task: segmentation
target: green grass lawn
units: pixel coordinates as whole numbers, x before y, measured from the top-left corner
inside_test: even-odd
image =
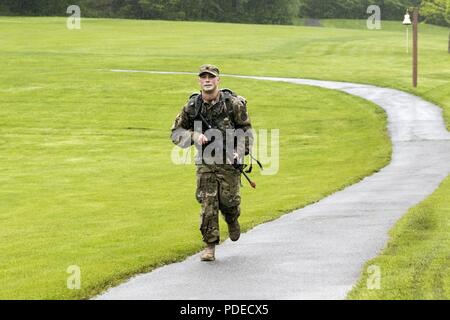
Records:
[[[275,76],[286,76],[371,83],[411,91],[439,104],[450,118],[450,55],[446,53],[448,29],[421,25],[419,89],[410,89],[410,57],[405,54],[403,29],[396,30],[396,24],[385,22],[386,30],[345,29],[335,25],[329,28],[122,20],[82,19],[82,30],[67,31],[64,18],[1,18],[0,22],[0,172],[0,208],[0,298],[86,298],[139,272],[180,259],[199,250],[202,246],[198,229],[198,207],[194,199],[194,166],[174,166],[170,161],[171,146],[169,134],[171,123],[187,97],[197,86],[195,77],[186,76],[110,73],[109,69],[192,71],[205,62],[219,64],[223,73]],[[223,78],[223,85],[234,89],[249,99],[249,110],[255,128],[280,128],[280,170],[277,176],[256,176],[258,190],[243,187],[242,222],[244,229],[275,218],[289,210],[303,206],[358,180],[387,164],[390,156],[390,146],[385,129],[385,115],[375,106],[361,99],[324,89],[239,79]],[[71,264],[81,266],[82,288],[74,291],[66,289],[67,269]]]
[[[169,161],[172,147],[169,137],[171,123],[189,94],[197,88],[196,77],[113,73],[108,68],[130,67],[128,61],[147,56],[137,51],[142,40],[149,36],[148,42],[155,50],[147,48],[149,56],[165,58],[165,46],[169,45],[161,34],[154,42],[150,37],[160,29],[158,22],[110,21],[88,21],[81,33],[72,33],[64,29],[57,30],[62,19],[19,19],[20,23],[6,33],[8,38],[2,42],[1,123],[0,166],[2,170],[0,216],[2,220],[0,269],[2,280],[0,298],[83,298],[91,296],[137,272],[148,270],[161,264],[178,260],[199,250],[202,246],[198,225],[199,208],[194,199],[195,183],[194,166],[176,166]],[[242,224],[244,229],[275,218],[288,211],[318,200],[330,193],[356,181],[385,165],[390,158],[390,145],[385,128],[385,115],[379,108],[361,99],[333,91],[309,87],[223,78],[223,86],[234,88],[247,97],[255,128],[280,129],[280,170],[277,176],[257,176],[258,188],[256,192],[244,186]],[[67,269],[71,265],[81,266],[82,290],[76,291],[66,289]],[[180,50],[179,60],[196,69],[199,62]],[[30,34],[42,27],[47,38],[34,37]],[[227,61],[227,47],[217,51]],[[178,43],[178,48],[193,49],[186,43]],[[144,63],[133,66],[142,69],[148,68]],[[162,60],[157,69],[167,69]],[[0,26],[5,27],[9,19],[5,19]],[[130,40],[138,41],[133,45],[127,44]]]

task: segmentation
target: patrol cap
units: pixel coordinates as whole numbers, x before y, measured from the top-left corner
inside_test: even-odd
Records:
[[[199,74],[198,74],[199,76],[205,73],[208,73],[216,77],[220,76],[219,75],[219,70],[216,66],[209,64],[205,64],[200,67]]]

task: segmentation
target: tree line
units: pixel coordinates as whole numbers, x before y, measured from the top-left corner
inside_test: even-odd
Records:
[[[368,17],[366,10],[369,5],[380,5],[383,20],[400,20],[408,7],[421,7],[421,16],[426,22],[441,25],[450,25],[450,0],[0,0],[0,15],[61,16],[66,15],[66,7],[74,4],[80,6],[83,17],[97,17],[147,19],[180,20],[228,22],[268,24],[292,24],[294,18],[332,18],[363,19]]]

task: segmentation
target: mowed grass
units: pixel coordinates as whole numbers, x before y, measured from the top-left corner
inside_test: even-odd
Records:
[[[301,77],[370,83],[398,88],[418,94],[442,106],[448,120],[450,105],[450,55],[446,54],[448,29],[421,25],[419,89],[410,88],[410,56],[405,54],[404,33],[395,23],[384,22],[382,31],[350,29],[324,28],[148,21],[82,19],[82,30],[67,31],[64,18],[0,18],[0,98],[0,163],[2,183],[0,209],[2,249],[0,263],[1,298],[83,298],[91,296],[137,272],[149,270],[161,264],[181,259],[201,248],[198,230],[198,207],[194,200],[194,167],[171,165],[168,129],[187,95],[198,86],[192,77],[109,73],[112,68],[177,71],[195,71],[198,65],[207,62],[218,64],[225,73]],[[390,149],[384,128],[385,119],[380,110],[364,101],[335,92],[307,87],[223,78],[224,83],[249,99],[249,108],[255,128],[280,128],[280,173],[275,176],[257,176],[258,191],[243,187],[243,221],[244,229],[316,200],[380,168],[388,162]],[[76,291],[66,289],[67,269],[68,265],[80,265],[82,273],[82,290]]]
[[[173,147],[169,138],[171,124],[190,93],[198,87],[194,76],[181,76],[111,73],[108,68],[127,67],[128,59],[135,59],[141,48],[127,45],[130,36],[150,35],[156,23],[143,24],[137,29],[134,21],[89,21],[95,25],[91,32],[71,33],[63,29],[56,31],[62,19],[18,19],[2,40],[0,96],[2,100],[0,135],[1,200],[0,205],[0,246],[1,298],[61,299],[90,297],[138,272],[148,271],[159,265],[179,260],[201,249],[203,244],[198,230],[199,207],[194,198],[195,184],[194,165],[174,165],[170,158]],[[329,90],[285,84],[223,78],[223,86],[232,88],[247,97],[255,129],[280,129],[280,172],[273,176],[254,176],[259,186],[255,191],[244,185],[241,223],[244,230],[317,200],[364,177],[388,163],[390,155],[390,144],[387,136],[385,115],[379,108],[361,99]],[[72,264],[81,268],[81,290],[69,290],[66,285],[69,275],[66,271]],[[199,61],[189,61],[192,57],[183,55],[182,49],[192,50],[186,43],[179,43],[180,58],[195,69]],[[31,33],[40,28],[46,38],[33,37]],[[151,45],[164,47],[168,44],[161,39]],[[107,34],[105,30],[114,33],[102,40],[97,33]],[[218,51],[223,56],[230,54],[225,46]],[[129,33],[115,34],[123,28],[130,28]],[[222,230],[222,238],[226,239],[226,226]],[[117,55],[116,49],[129,48]],[[111,51],[105,55],[104,49],[109,45]],[[171,35],[170,28],[160,30]],[[7,27],[7,18],[0,25]],[[162,62],[157,69],[166,69]],[[161,50],[159,54],[163,58],[166,51]]]

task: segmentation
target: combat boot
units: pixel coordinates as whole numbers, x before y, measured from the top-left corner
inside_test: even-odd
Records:
[[[208,244],[208,245],[205,249],[201,256],[201,261],[214,261],[215,259],[215,244]]]
[[[240,226],[238,221],[237,219],[233,222],[228,224],[228,226],[229,236],[232,241],[236,241],[239,239],[240,235]]]

